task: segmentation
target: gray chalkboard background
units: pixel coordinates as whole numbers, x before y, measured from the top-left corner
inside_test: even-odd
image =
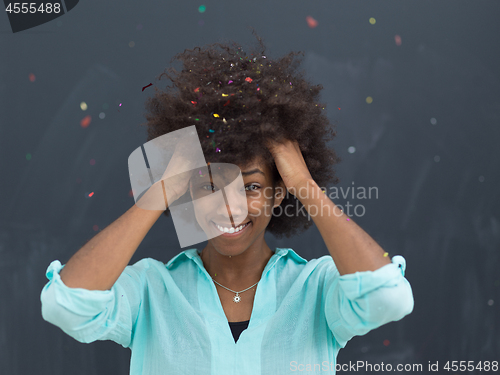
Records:
[[[253,26],[264,39],[270,57],[277,58],[292,50],[305,52],[302,65],[311,81],[325,86],[322,95],[331,121],[338,121],[338,136],[332,145],[344,160],[338,167],[340,186],[378,187],[378,197],[364,200],[340,199],[335,203],[363,204],[366,214],[354,218],[391,256],[399,254],[407,259],[406,276],[413,288],[415,307],[411,315],[350,341],[338,356],[339,363],[361,360],[376,363],[425,364],[429,362],[500,360],[500,58],[500,1],[325,1],[212,1],[205,3],[189,1],[81,1],[70,13],[38,27],[12,35],[5,14],[0,15],[0,195],[3,201],[0,210],[0,374],[128,374],[130,351],[110,341],[81,344],[41,318],[40,292],[47,281],[44,270],[56,258],[64,264],[87,241],[133,206],[126,158],[146,140],[143,114],[144,102],[153,92],[152,87],[142,90],[162,72],[173,55],[186,49],[230,38],[246,46],[256,42],[248,26]],[[181,251],[171,219],[162,216],[149,232],[130,262],[151,257],[165,262]],[[315,226],[299,236],[280,240],[267,236],[270,247],[292,247],[307,260],[329,254],[319,233]],[[307,15],[319,21],[316,28],[307,27]],[[86,129],[79,122],[89,114],[93,119]],[[87,102],[88,110],[80,110],[80,102]],[[204,14],[197,7],[206,5]]]

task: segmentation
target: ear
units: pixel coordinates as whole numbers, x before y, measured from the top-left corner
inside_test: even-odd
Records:
[[[273,208],[278,207],[287,194],[287,190],[285,185],[283,181],[281,179],[276,185],[275,187],[274,202]]]

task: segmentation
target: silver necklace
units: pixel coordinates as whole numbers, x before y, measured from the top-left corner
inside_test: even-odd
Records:
[[[236,294],[233,299],[233,302],[238,303],[240,302],[241,298],[239,295],[241,293],[246,291],[250,289],[256,285],[258,284],[258,282],[253,285],[250,287],[246,289],[239,292],[234,291],[222,285],[216,281],[212,278],[213,281],[222,287]]]

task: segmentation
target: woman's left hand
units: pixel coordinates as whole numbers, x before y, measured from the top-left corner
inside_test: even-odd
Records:
[[[273,156],[277,168],[286,187],[288,192],[292,194],[304,183],[312,178],[299,147],[298,142],[296,141],[285,140],[283,144],[281,144],[275,141],[269,140],[266,145]]]

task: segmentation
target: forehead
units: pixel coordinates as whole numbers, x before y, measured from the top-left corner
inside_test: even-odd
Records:
[[[262,171],[266,176],[270,174],[269,166],[265,163],[261,157],[256,158],[250,162],[244,165],[238,165],[238,166],[243,173],[258,170]],[[260,173],[255,173],[251,175],[258,175],[262,176],[262,174]],[[242,176],[245,177],[245,175]]]

